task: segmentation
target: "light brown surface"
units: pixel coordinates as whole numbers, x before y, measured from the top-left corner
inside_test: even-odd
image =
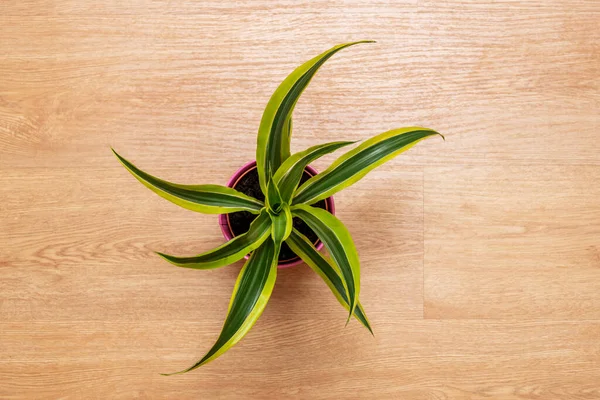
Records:
[[[24,398],[439,399],[600,399],[600,50],[600,3],[594,0],[528,2],[298,1],[75,1],[3,0],[0,11],[0,399]],[[336,43],[373,38],[379,44],[358,46],[336,55],[317,76],[295,109],[294,150],[333,140],[359,140],[396,126],[421,125],[441,130],[448,140],[430,139],[336,196],[338,214],[353,234],[362,259],[362,301],[375,329],[375,339],[354,322],[344,329],[345,313],[317,276],[305,266],[281,271],[270,305],[251,333],[227,355],[191,374],[167,378],[157,374],[187,367],[207,350],[219,332],[239,265],[212,271],[181,270],[164,263],[151,250],[182,254],[199,252],[223,242],[215,218],[181,210],[142,187],[114,160],[110,144],[145,170],[167,179],[187,183],[222,183],[254,154],[256,129],[270,93],[295,66]],[[321,170],[334,158],[329,156],[314,165]]]

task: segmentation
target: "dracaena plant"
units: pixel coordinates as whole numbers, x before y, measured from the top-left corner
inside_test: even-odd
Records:
[[[349,232],[339,219],[326,210],[311,206],[362,179],[367,173],[423,140],[439,133],[419,126],[391,130],[371,138],[337,159],[329,168],[299,185],[304,169],[319,157],[354,143],[349,141],[339,141],[314,146],[295,154],[290,154],[290,142],[292,130],[292,113],[300,96],[320,67],[338,51],[361,42],[353,42],[336,46],[299,66],[282,82],[270,98],[262,117],[258,132],[256,159],[260,188],[266,197],[264,202],[244,194],[232,188],[218,185],[187,185],[171,183],[146,173],[115,152],[118,159],[137,180],[160,196],[186,209],[206,214],[225,214],[240,211],[247,211],[256,215],[247,232],[235,237],[219,247],[196,256],[180,257],[158,253],[163,258],[176,266],[203,270],[226,266],[251,254],[240,271],[231,298],[225,323],[215,344],[199,361],[179,373],[191,371],[217,358],[243,338],[261,315],[269,299],[276,281],[279,251],[283,242],[322,278],[348,313],[348,320],[353,316],[372,333],[371,327],[359,299],[360,289],[360,267],[358,254]],[[312,229],[325,246],[329,256],[322,255],[307,237],[293,227],[293,217],[298,217]]]

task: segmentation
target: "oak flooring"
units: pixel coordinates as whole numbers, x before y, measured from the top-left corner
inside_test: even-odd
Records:
[[[5,0],[0,3],[0,399],[200,398],[205,399],[600,399],[600,28],[600,3],[594,0],[502,1],[249,1],[173,1]],[[305,266],[280,271],[272,300],[252,332],[225,356],[192,373],[168,378],[158,374],[187,367],[208,349],[220,329],[239,264],[213,271],[180,270],[161,261],[152,250],[188,255],[223,243],[215,217],[192,213],[165,202],[137,183],[115,160],[110,145],[150,173],[181,183],[224,183],[237,167],[254,158],[255,136],[263,108],[275,87],[295,66],[335,44],[360,39],[377,39],[377,44],[357,46],[339,53],[322,68],[302,97],[295,111],[293,151],[333,140],[361,140],[394,127],[420,125],[438,129],[447,138],[427,140],[336,196],[337,213],[352,232],[362,260],[362,301],[375,329],[374,339],[354,321],[344,328],[345,313],[316,275]],[[330,155],[314,164],[321,171],[335,158]]]

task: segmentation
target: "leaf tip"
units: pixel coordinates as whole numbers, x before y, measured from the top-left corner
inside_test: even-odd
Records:
[[[116,151],[111,145],[110,148],[113,153],[122,164],[123,162],[124,164],[125,160],[120,154],[119,155]]]
[[[167,254],[156,251],[154,251],[154,253],[163,259],[171,264],[178,266],[182,266],[178,264],[175,257]]]
[[[183,374],[188,372],[196,368],[188,368],[180,371],[168,373],[160,373],[160,375],[165,376],[170,376]]]

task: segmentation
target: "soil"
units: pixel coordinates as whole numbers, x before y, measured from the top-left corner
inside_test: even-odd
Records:
[[[257,169],[253,168],[240,178],[234,186],[235,189],[247,195],[262,201],[266,200],[260,188]],[[245,211],[241,211],[228,214],[230,226],[234,237],[240,235],[248,231],[251,223],[258,215]],[[299,218],[295,217],[293,220],[293,227],[306,236],[310,241],[316,245],[320,242],[316,234]],[[279,262],[291,262],[297,260],[298,256],[290,249],[288,245],[284,242],[282,244],[279,256]],[[312,205],[315,207],[326,209],[326,203],[324,199]],[[302,184],[312,176],[305,170],[300,182]]]

